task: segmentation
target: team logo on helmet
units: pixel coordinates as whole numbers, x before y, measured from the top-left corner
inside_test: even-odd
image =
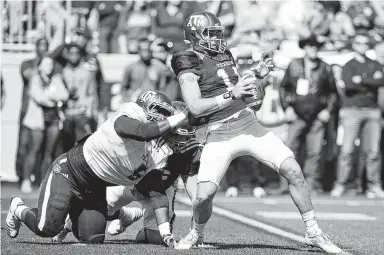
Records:
[[[149,121],[156,121],[164,119],[164,118],[172,115],[174,111],[171,101],[164,93],[157,91],[146,91],[141,94],[138,98],[136,102],[137,104],[143,108],[146,114]]]

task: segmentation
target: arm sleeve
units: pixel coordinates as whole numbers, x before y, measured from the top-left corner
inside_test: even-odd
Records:
[[[158,138],[170,130],[171,126],[167,120],[156,121],[145,123],[142,122],[124,115],[119,117],[118,117],[114,123],[114,127],[116,132],[119,136],[123,138],[127,138],[139,141],[149,141]]]
[[[182,51],[173,55],[172,59],[171,60],[171,66],[174,72],[178,79],[182,74],[187,73],[193,73],[199,77],[203,76],[202,75],[202,61],[198,55],[195,52],[191,51]]]

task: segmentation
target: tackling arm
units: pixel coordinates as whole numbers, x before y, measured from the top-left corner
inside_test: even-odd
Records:
[[[117,118],[114,124],[114,128],[116,132],[120,137],[133,139],[139,141],[149,141],[160,137],[170,130],[172,128],[176,126],[186,118],[186,114],[184,112],[171,116],[163,120],[144,123],[135,119],[131,118],[127,116],[121,116]]]

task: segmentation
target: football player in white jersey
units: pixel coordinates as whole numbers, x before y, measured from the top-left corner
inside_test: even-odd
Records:
[[[196,137],[204,146],[202,153],[198,175],[198,185],[196,198],[193,206],[195,226],[186,237],[179,241],[177,249],[189,249],[203,242],[204,236],[204,228],[212,213],[212,201],[216,193],[218,186],[226,171],[232,159],[244,155],[250,155],[271,167],[288,180],[291,197],[301,214],[306,227],[305,241],[309,245],[318,247],[329,253],[340,253],[341,249],[331,242],[318,225],[315,216],[309,192],[302,171],[293,154],[276,135],[266,129],[259,123],[253,110],[262,104],[263,96],[263,89],[259,82],[273,69],[272,59],[263,54],[258,64],[253,68],[254,74],[240,77],[237,71],[236,64],[231,53],[226,47],[226,42],[224,38],[224,28],[219,20],[214,14],[205,11],[192,14],[186,19],[183,25],[185,37],[192,45],[192,50],[181,51],[174,54],[171,63],[173,69],[179,81],[183,97],[194,120],[193,124],[197,126]]]
[[[17,196],[12,198],[6,221],[7,234],[13,238],[17,237],[22,222],[39,237],[52,237],[58,234],[63,228],[68,213],[72,222],[72,231],[78,240],[89,243],[104,243],[106,222],[108,218],[108,210],[106,198],[106,187],[116,185],[128,186],[141,182],[147,187],[149,196],[153,204],[154,211],[161,236],[168,246],[174,247],[176,243],[171,233],[170,228],[168,210],[169,204],[163,185],[161,168],[165,166],[168,156],[172,154],[172,150],[162,137],[166,133],[186,119],[186,112],[174,114],[174,109],[168,97],[163,93],[156,91],[147,91],[140,95],[136,103],[126,103],[93,134],[80,139],[75,147],[68,152],[60,156],[52,163],[43,181],[38,204],[38,208],[30,208]],[[89,218],[93,219],[93,224],[88,224]]]
[[[197,185],[197,172],[199,164],[202,147],[195,139],[195,127],[190,126],[187,120],[186,120],[178,126],[172,129],[164,138],[167,142],[174,152],[168,159],[166,165],[162,171],[163,184],[167,194],[170,208],[169,212],[171,231],[175,217],[174,206],[176,191],[177,178],[181,176],[185,185],[186,190],[192,201],[195,197]],[[143,228],[136,237],[136,241],[143,243],[158,244],[163,244],[164,242],[158,228],[151,200],[145,182],[141,181],[132,188],[127,186],[121,186],[107,187],[106,198],[108,206],[108,215],[114,215],[121,207],[125,213],[111,222],[108,228],[109,235],[117,235],[125,231],[132,223],[136,221],[144,214]],[[51,240],[54,242],[62,242],[70,231],[71,233],[72,225],[71,220],[67,220],[64,229],[56,236]],[[177,101],[173,101],[172,105],[175,109],[175,114],[183,111],[187,108],[185,103]],[[129,204],[134,201],[141,202],[143,213],[140,208],[124,206]]]

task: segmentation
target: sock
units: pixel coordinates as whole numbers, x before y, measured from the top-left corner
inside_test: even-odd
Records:
[[[198,235],[198,236],[202,236],[204,235],[204,231],[205,223],[201,224],[199,224],[195,222],[194,223],[195,229]]]
[[[25,215],[25,211],[23,214],[24,209],[25,210],[31,209],[25,205],[20,205],[18,206],[17,207],[15,211],[15,214],[18,219],[21,220],[23,219],[23,215]]]
[[[306,226],[306,230],[308,233],[312,233],[317,230],[320,230],[319,225],[318,227],[317,221],[315,217],[314,211],[312,209],[311,211],[304,213],[302,213],[302,217]]]
[[[165,222],[163,223],[159,225],[158,224],[159,231],[161,236],[163,236],[167,234],[171,234],[170,230],[170,226],[169,222]]]

